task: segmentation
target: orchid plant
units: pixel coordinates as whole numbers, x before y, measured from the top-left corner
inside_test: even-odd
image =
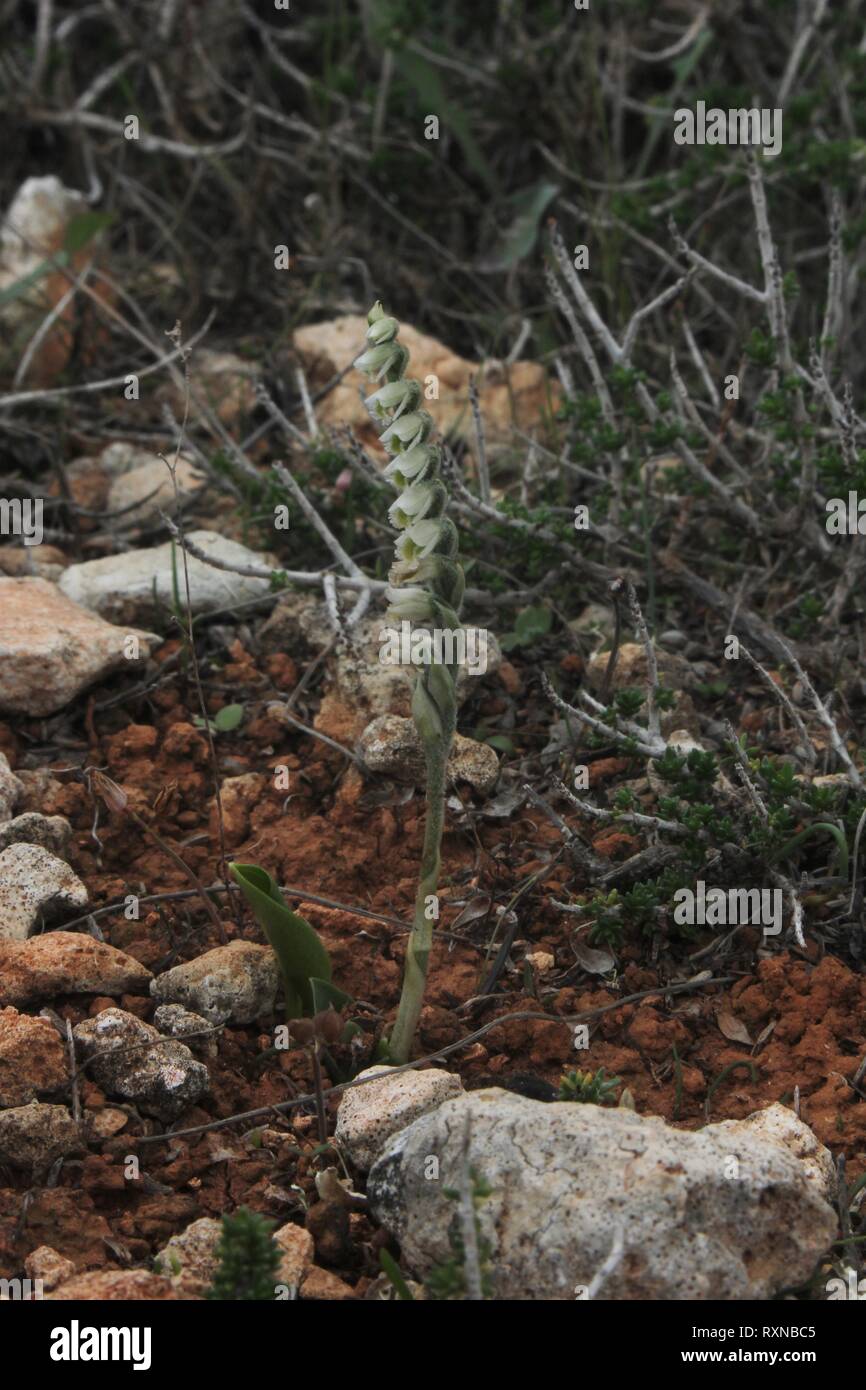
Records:
[[[367,408],[378,425],[384,425],[380,438],[391,459],[384,473],[401,491],[389,511],[389,518],[400,533],[395,545],[396,558],[389,575],[387,622],[407,621],[429,631],[459,630],[465,576],[457,560],[458,538],[454,524],[443,514],[449,497],[440,475],[441,449],[429,442],[434,423],[430,414],[421,408],[421,384],[404,376],[409,360],[408,349],[397,341],[399,325],[377,302],[368,314],[367,348],[353,365],[382,385],[366,399]],[[424,748],[426,767],[426,823],[413,923],[408,943],[401,1000],[387,1052],[393,1062],[407,1062],[421,1010],[437,909],[437,890],[445,806],[446,768],[455,730],[457,665],[431,662],[418,670],[412,700],[413,719]]]

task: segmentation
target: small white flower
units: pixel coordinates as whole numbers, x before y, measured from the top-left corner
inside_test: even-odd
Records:
[[[399,587],[387,587],[385,596],[389,606],[387,614],[396,621],[405,619],[411,621],[428,621],[433,614],[431,595],[423,587],[410,585]]]
[[[396,542],[395,549],[402,560],[422,559],[433,551],[439,541],[443,524],[442,519],[427,519],[416,523],[403,532]]]
[[[430,509],[436,499],[436,492],[430,484],[422,483],[407,488],[391,506],[388,513],[390,522],[401,529],[411,526],[422,519]]]
[[[398,342],[387,342],[368,349],[354,361],[353,366],[366,375],[379,380],[390,370],[403,370],[408,359],[408,351]]]
[[[406,487],[412,480],[421,481],[433,471],[436,457],[435,451],[431,446],[420,444],[400,453],[387,465],[384,471],[385,476],[401,487]]]
[[[380,419],[385,419],[391,411],[395,412],[394,419],[399,418],[408,409],[413,409],[420,403],[421,391],[419,383],[411,379],[402,379],[385,385],[365,399],[365,406]]]
[[[381,436],[380,441],[391,454],[400,454],[411,449],[425,440],[434,422],[428,412],[416,410],[395,420]]]

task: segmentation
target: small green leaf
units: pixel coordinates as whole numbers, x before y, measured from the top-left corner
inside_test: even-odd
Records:
[[[493,735],[483,741],[498,751],[509,754],[515,752],[515,747],[511,739],[504,735]]]
[[[243,720],[245,705],[236,703],[224,706],[214,715],[213,725],[220,732],[229,732],[237,728]]]
[[[540,606],[526,608],[519,613],[515,625],[515,632],[520,642],[530,642],[548,633],[552,623],[552,614],[549,608]]]
[[[405,1301],[414,1301],[414,1297],[398,1265],[388,1251],[383,1248],[380,1251],[380,1261],[382,1268],[395,1290],[400,1300]]]
[[[285,986],[287,1020],[315,1014],[314,988],[312,981],[316,980],[319,990],[331,981],[331,964],[327,951],[312,926],[287,906],[276,884],[266,871],[256,866],[234,863],[228,866],[254,913],[278,959]]]
[[[328,980],[312,977],[310,981],[313,1003],[313,1013],[316,1015],[327,1010],[330,1005],[338,1012],[351,1002],[351,997]]]
[[[537,241],[541,219],[550,202],[560,192],[560,187],[551,183],[539,182],[512,195],[514,216],[491,255],[479,262],[478,268],[484,273],[490,273],[509,270],[530,254],[534,249]]]
[[[64,249],[69,255],[73,255],[84,248],[99,232],[112,223],[113,219],[113,214],[92,211],[88,211],[77,215],[71,219],[67,226],[64,241]]]

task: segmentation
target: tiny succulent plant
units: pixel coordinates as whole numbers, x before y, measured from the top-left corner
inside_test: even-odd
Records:
[[[615,1093],[621,1082],[621,1077],[607,1077],[603,1067],[595,1073],[572,1070],[561,1077],[558,1100],[602,1105],[613,1101]]]
[[[457,560],[458,538],[454,524],[444,514],[449,495],[440,475],[441,450],[429,442],[434,420],[421,406],[420,383],[405,379],[409,351],[397,341],[399,325],[377,302],[368,314],[367,348],[354,365],[381,385],[365,401],[376,423],[384,426],[380,441],[391,457],[384,473],[401,491],[389,510],[389,520],[400,532],[395,545],[396,558],[390,572],[388,622],[407,621],[429,631],[458,631],[465,576]],[[446,768],[456,726],[457,664],[433,661],[418,670],[411,711],[425,751],[427,817],[413,924],[408,946],[402,994],[395,1026],[387,1048],[392,1061],[407,1061],[421,1008],[431,947],[445,802]]]

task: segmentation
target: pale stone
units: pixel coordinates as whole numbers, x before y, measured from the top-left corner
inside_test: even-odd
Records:
[[[162,640],[149,633],[112,626],[69,598],[59,587],[41,578],[4,578],[0,578],[0,712],[42,717],[59,711],[95,682],[122,668],[134,673],[149,655],[151,642]],[[130,637],[138,640],[130,645]]]
[[[340,1100],[335,1133],[335,1143],[349,1161],[361,1171],[368,1171],[394,1135],[418,1118],[461,1092],[462,1082],[459,1076],[438,1069],[399,1071],[394,1075],[388,1066],[374,1066],[362,1072],[354,1080],[366,1082],[345,1090]],[[382,1079],[369,1081],[370,1076]]]
[[[768,1139],[755,1124],[714,1124],[694,1133],[676,1129],[658,1117],[643,1117],[628,1109],[569,1103],[545,1103],[492,1088],[449,1100],[395,1135],[370,1172],[366,1186],[372,1213],[400,1243],[404,1266],[421,1277],[453,1255],[449,1237],[456,1209],[446,1190],[459,1189],[466,1163],[492,1188],[477,1208],[481,1236],[490,1244],[489,1275],[496,1299],[574,1300],[609,1258],[617,1228],[622,1232],[625,1253],[596,1296],[621,1300],[763,1300],[808,1280],[837,1233],[837,1215],[817,1189],[812,1173],[787,1145]],[[435,1160],[436,1181],[429,1178]]]

